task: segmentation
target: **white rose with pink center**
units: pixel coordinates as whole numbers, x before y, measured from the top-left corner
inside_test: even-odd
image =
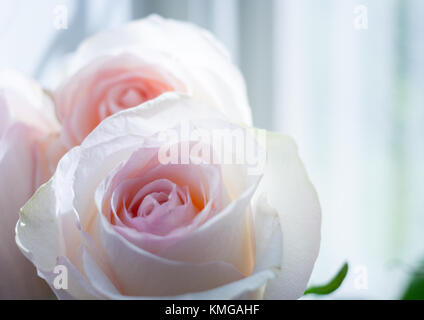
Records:
[[[207,299],[242,299],[255,298],[278,299],[297,299],[303,294],[319,250],[320,238],[320,209],[317,196],[298,157],[296,147],[290,138],[279,134],[267,133],[265,142],[257,138],[257,130],[234,124],[212,106],[189,95],[171,92],[163,94],[137,107],[119,112],[102,121],[78,147],[72,149],[62,158],[52,179],[40,188],[29,202],[23,207],[16,230],[17,244],[60,298],[136,299],[151,298]],[[241,132],[245,143],[253,145],[255,154],[266,154],[266,162],[261,170],[251,171],[251,163],[232,156],[240,150],[237,144],[225,149],[213,140],[207,142],[181,136],[175,141],[163,140],[163,133],[178,129],[188,123],[190,131],[212,132],[216,131]],[[66,266],[68,273],[68,290],[56,289],[53,284],[56,275],[53,271],[58,264]],[[163,149],[178,150],[180,163],[162,161]],[[184,150],[189,152],[189,162],[184,161]],[[229,158],[238,160],[233,162],[221,161]]]

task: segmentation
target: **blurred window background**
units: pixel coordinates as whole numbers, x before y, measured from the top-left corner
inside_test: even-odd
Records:
[[[55,86],[60,72],[56,69],[84,38],[102,30],[154,13],[168,17],[193,22],[211,31],[226,45],[245,77],[256,126],[290,134],[296,139],[301,156],[320,197],[323,212],[322,245],[311,283],[319,284],[328,280],[346,260],[350,263],[350,272],[343,286],[330,298],[399,298],[412,269],[424,255],[424,0],[196,0],[44,0],[0,0],[0,67],[15,68],[40,81],[46,87]],[[55,29],[55,18],[63,9],[67,14],[67,29]]]

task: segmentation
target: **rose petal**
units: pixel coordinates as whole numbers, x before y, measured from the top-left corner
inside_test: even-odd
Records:
[[[36,148],[35,142],[38,138],[41,132],[20,123],[10,126],[0,143],[0,220],[0,237],[1,241],[0,250],[0,298],[9,299],[48,298],[50,295],[49,289],[37,275],[36,270],[17,248],[14,239],[14,230],[19,217],[18,213],[20,208],[31,196],[34,189],[36,168],[34,162],[34,155]]]
[[[283,248],[282,235],[279,216],[277,211],[269,206],[264,194],[255,201],[254,214],[254,222],[256,246],[255,265],[254,272],[259,272],[263,270],[271,269],[279,272],[281,265]]]
[[[247,276],[253,272],[254,262],[255,246],[253,242],[254,237],[250,218],[249,203],[257,185],[254,184],[249,186],[243,194],[218,214],[197,229],[190,233],[172,246],[159,253],[161,257],[174,260],[196,263],[208,261],[224,261],[233,265],[242,273]]]
[[[62,256],[57,258],[57,265],[60,265],[66,267],[68,277],[67,282],[68,286],[67,289],[56,289],[54,286],[54,281],[58,274],[51,271],[45,271],[39,270],[40,275],[50,286],[52,290],[56,295],[58,299],[65,300],[73,300],[77,298],[83,300],[103,299],[103,296],[97,291],[95,289],[72,263],[65,257]]]
[[[319,251],[320,241],[321,212],[318,198],[314,188],[308,178],[302,163],[298,155],[296,146],[292,139],[281,134],[269,133],[266,140],[267,148],[267,162],[264,177],[255,196],[259,196],[265,192],[270,204],[278,213],[282,232],[282,253],[280,270],[277,275],[276,279],[268,283],[265,293],[265,299],[296,299],[303,295]]]
[[[37,83],[18,72],[10,70],[0,70],[0,90],[1,100],[8,105],[9,122],[23,122],[46,133],[50,133],[59,130],[59,125],[55,116],[53,104],[50,98]],[[0,134],[2,126],[0,122]],[[0,105],[2,104],[0,100]]]
[[[56,214],[57,210],[57,202],[51,180],[37,190],[37,191],[21,210],[18,224],[16,226],[16,241],[22,252],[26,255],[30,254],[32,260],[36,267],[45,270],[52,270],[56,264],[57,257],[65,255],[65,250],[61,227],[61,220],[57,218]]]
[[[133,245],[119,235],[114,231],[106,220],[102,216],[101,231],[102,243],[110,265],[113,272],[116,277],[120,287],[120,292],[125,295],[144,296],[153,296],[176,295],[196,291],[201,291],[225,284],[234,281],[239,280],[243,277],[232,265],[224,262],[218,262],[203,264],[192,264],[182,263],[161,258],[155,255],[149,253]]]

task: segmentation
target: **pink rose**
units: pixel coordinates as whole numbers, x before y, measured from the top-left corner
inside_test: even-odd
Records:
[[[58,134],[58,125],[54,116],[53,104],[50,99],[37,84],[18,73],[10,71],[0,71],[0,220],[0,298],[40,298],[47,297],[51,294],[49,289],[37,275],[33,267],[17,249],[14,239],[14,231],[18,218],[19,210],[38,188],[43,183],[49,179],[55,168],[59,155],[56,149],[56,141]]]
[[[232,119],[250,124],[251,118],[243,79],[238,70],[233,64],[224,47],[208,32],[188,23],[164,19],[158,16],[151,17],[130,23],[120,28],[99,34],[83,42],[70,61],[69,75],[54,93],[58,117],[63,126],[62,139],[68,148],[80,144],[87,135],[105,118],[119,111],[139,105],[156,97],[165,92],[174,91],[183,92],[207,102]]]
[[[198,299],[245,299],[249,298],[296,299],[303,294],[319,250],[320,236],[320,208],[316,193],[305,172],[293,141],[284,135],[266,133],[266,141],[261,140],[257,130],[236,125],[212,107],[188,95],[170,92],[137,107],[122,111],[102,121],[78,147],[72,149],[62,158],[52,179],[40,188],[31,200],[23,207],[16,230],[17,244],[60,298],[132,299],[153,298]],[[55,268],[59,264],[67,269],[67,289],[55,287]],[[216,132],[225,133],[222,141],[198,138]],[[221,147],[221,142],[228,142],[236,136],[244,143]],[[241,155],[256,155],[257,163]],[[266,161],[261,167],[262,152],[266,152]],[[245,152],[249,145],[251,153]]]

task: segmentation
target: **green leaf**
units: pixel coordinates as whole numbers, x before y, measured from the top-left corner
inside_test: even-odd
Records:
[[[346,261],[339,271],[334,277],[333,279],[326,284],[321,286],[313,286],[307,289],[304,294],[328,295],[338,289],[344,280],[347,274],[348,270],[348,264]]]
[[[413,274],[409,283],[401,299],[404,300],[424,300],[424,260],[421,264]]]

